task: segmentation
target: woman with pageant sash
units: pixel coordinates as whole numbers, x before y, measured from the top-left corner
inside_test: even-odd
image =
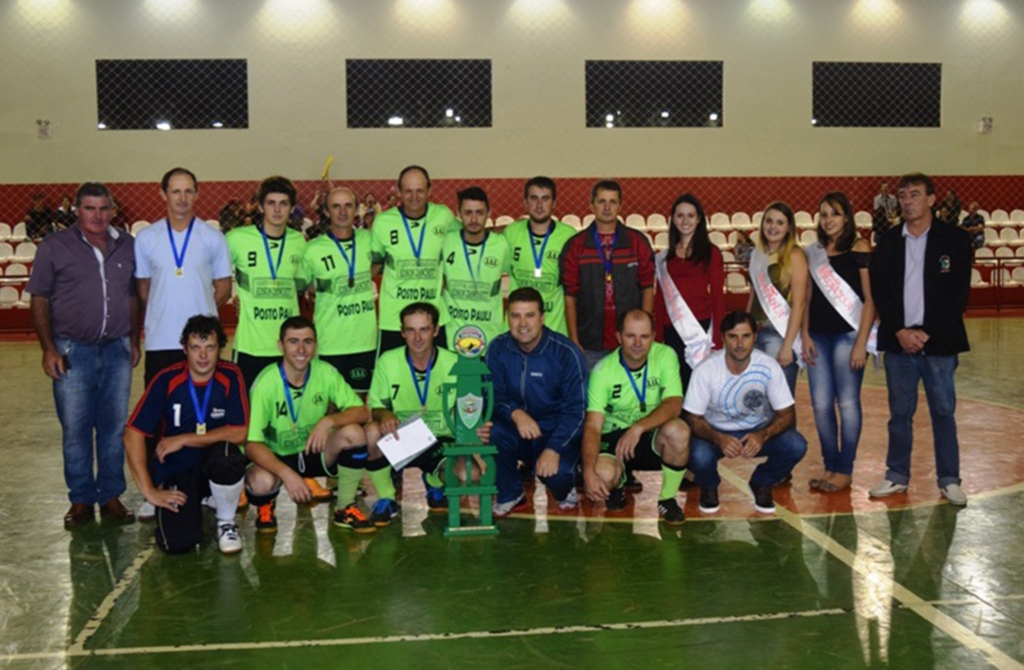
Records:
[[[800,363],[801,345],[800,335],[808,280],[807,262],[802,250],[797,244],[795,218],[792,210],[785,202],[775,201],[765,209],[756,245],[751,255],[749,272],[752,289],[747,311],[751,312],[758,324],[756,347],[776,359],[782,367],[791,393],[795,394],[795,386]]]
[[[656,339],[670,346],[678,355],[684,394],[694,366],[714,348],[721,348],[721,336],[719,326],[725,311],[723,258],[721,252],[709,239],[705,212],[700,202],[694,195],[687,193],[676,199],[671,210],[668,249],[656,256],[656,266],[659,296],[655,299],[655,327]]]
[[[807,366],[814,416],[822,450],[824,473],[809,481],[810,488],[826,492],[842,491],[850,486],[862,424],[861,387],[869,348],[874,349],[871,337],[875,316],[868,275],[870,244],[857,234],[851,205],[842,192],[831,192],[823,197],[819,206],[818,241],[805,249],[812,283],[808,288],[810,296],[802,330],[803,356]],[[838,406],[839,423],[835,415]]]

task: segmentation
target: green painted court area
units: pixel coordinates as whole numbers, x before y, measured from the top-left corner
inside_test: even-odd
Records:
[[[445,540],[443,515],[427,515],[417,472],[406,473],[403,518],[373,535],[359,536],[330,526],[331,505],[298,508],[282,498],[279,504],[280,530],[275,537],[254,534],[251,509],[242,522],[245,550],[226,557],[209,541],[196,553],[172,558],[151,547],[152,526],[96,523],[70,533],[60,525],[65,503],[58,428],[35,344],[5,344],[1,368],[9,398],[0,410],[6,438],[0,452],[0,666],[14,668],[350,667],[483,668],[645,668],[696,665],[702,668],[1024,668],[1024,486],[1020,480],[1021,440],[1007,444],[1005,426],[981,449],[962,454],[962,474],[971,504],[962,511],[938,501],[931,481],[918,481],[920,491],[890,508],[869,503],[859,487],[841,512],[800,514],[807,471],[798,470],[789,503],[773,517],[756,516],[744,502],[743,466],[724,462],[722,497],[735,501],[721,516],[701,517],[687,500],[688,521],[677,530],[659,524],[649,500],[640,496],[627,512],[606,520],[599,505],[571,515],[549,512],[543,492],[535,492],[536,513],[497,521],[501,532],[496,538]],[[957,390],[975,412],[1008,405],[1024,414],[1024,319],[973,318],[967,321],[974,351],[962,357]],[[859,485],[870,486],[884,456],[884,444],[864,443],[855,475]],[[986,458],[1001,458],[1016,475],[992,485],[971,476]],[[915,463],[931,468],[930,437],[919,426]],[[815,434],[810,412],[801,404],[798,427],[810,438]],[[865,386],[885,386],[880,372],[871,370]],[[986,430],[984,417],[972,416],[969,430]],[[807,457],[820,463],[816,438]],[[128,502],[140,500],[129,483]],[[923,396],[918,418],[927,417]],[[653,490],[658,476],[643,481]],[[881,424],[869,436],[885,435]]]

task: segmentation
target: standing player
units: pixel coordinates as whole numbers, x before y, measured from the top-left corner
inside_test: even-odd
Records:
[[[373,260],[375,271],[383,271],[380,301],[380,336],[378,355],[404,344],[400,312],[407,305],[418,302],[428,302],[440,311],[442,281],[441,256],[444,239],[449,230],[456,228],[457,224],[451,211],[443,205],[428,202],[431,190],[431,182],[426,169],[419,166],[409,166],[400,171],[398,186],[402,196],[402,205],[385,211],[377,216],[371,231]],[[444,325],[448,317],[443,314],[438,335],[438,346],[446,346]]]
[[[445,309],[448,315],[447,340],[448,348],[454,350],[454,337],[459,328],[465,325],[474,325],[482,330],[488,343],[508,328],[504,318],[501,285],[502,275],[508,272],[510,254],[507,240],[501,235],[491,235],[485,228],[489,212],[489,201],[486,193],[479,187],[470,187],[458,193],[459,209],[463,229],[450,231],[444,240],[443,257],[444,288],[442,295]]]
[[[216,511],[219,549],[224,553],[237,553],[242,547],[234,518],[243,484],[246,462],[237,446],[245,441],[248,418],[247,396],[240,370],[233,364],[219,360],[219,354],[228,341],[219,321],[213,316],[197,315],[189,318],[179,338],[187,361],[172,364],[156,374],[136,407],[124,435],[125,452],[136,485],[146,500],[156,508],[156,543],[169,554],[184,553],[196,547],[202,539],[202,498],[212,496]],[[147,456],[146,439],[157,434],[162,432],[151,464]]]
[[[455,380],[449,376],[458,356],[450,350],[436,347],[435,340],[438,334],[439,311],[430,303],[413,303],[403,308],[400,315],[405,346],[382,353],[377,362],[369,396],[369,403],[373,421],[366,426],[366,437],[369,445],[370,457],[366,467],[379,497],[372,510],[371,520],[378,526],[387,526],[399,513],[395,488],[391,478],[391,467],[377,445],[378,440],[384,435],[395,432],[401,422],[418,414],[440,441],[408,464],[422,470],[427,490],[427,500],[430,511],[447,512],[439,471],[443,461],[443,442],[451,442],[452,435],[443,415],[442,384]]]
[[[683,394],[678,357],[670,347],[653,341],[654,330],[653,317],[643,310],[630,309],[619,317],[618,336],[621,346],[599,362],[590,375],[588,391],[588,408],[582,447],[584,481],[588,497],[595,501],[605,500],[609,509],[625,508],[625,461],[634,470],[662,470],[662,486],[658,503],[659,515],[670,525],[683,524],[685,517],[675,498],[684,476],[689,454],[690,428],[679,418]]]
[[[295,503],[311,502],[312,494],[304,478],[326,476],[339,477],[338,505],[334,515],[334,524],[363,533],[374,532],[373,526],[355,504],[355,495],[366,456],[366,438],[362,425],[370,419],[365,404],[332,366],[317,359],[317,336],[315,326],[302,316],[288,318],[281,326],[279,347],[284,359],[265,368],[252,386],[252,414],[245,453],[253,463],[245,475],[249,501],[258,507],[257,532],[276,533],[276,498],[282,483]],[[338,410],[329,414],[331,406]]]
[[[345,378],[350,387],[363,396],[368,392],[374,366],[377,337],[376,309],[371,269],[371,244],[369,231],[354,228],[357,197],[348,187],[335,187],[325,197],[325,206],[330,218],[330,231],[307,243],[303,258],[305,277],[315,291],[316,301],[313,319],[319,334],[318,351],[320,359],[333,365]]]
[[[560,281],[559,257],[565,244],[576,232],[572,227],[555,220],[552,215],[556,200],[556,185],[552,179],[538,175],[525,183],[524,194],[528,216],[510,225],[503,233],[512,252],[510,272],[510,291],[525,286],[536,288],[544,299],[545,326],[562,335],[567,335],[563,286]]]

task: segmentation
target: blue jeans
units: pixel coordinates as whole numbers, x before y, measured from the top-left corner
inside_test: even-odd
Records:
[[[56,336],[54,343],[59,353],[67,357],[71,368],[53,386],[55,404],[63,435],[64,473],[71,503],[103,504],[125,492],[123,433],[127,420],[132,371],[129,341],[127,337],[96,343],[84,342]],[[94,475],[94,437],[96,470]]]
[[[524,493],[523,485],[518,476],[517,467],[518,461],[522,461],[528,466],[532,466],[546,447],[548,437],[554,427],[541,424],[542,438],[535,440],[522,440],[513,422],[495,421],[491,433],[491,441],[498,449],[496,460],[496,481],[498,489],[497,502],[502,503],[514,500]],[[577,443],[568,454],[560,454],[559,468],[556,474],[550,477],[542,477],[541,482],[547,486],[556,500],[563,501],[574,485],[574,474],[579,455],[579,447]]]
[[[789,429],[764,443],[758,455],[768,457],[766,461],[756,468],[749,482],[754,486],[771,486],[783,480],[802,459],[806,453],[807,443],[804,437],[794,429]],[[694,437],[691,438],[689,468],[693,472],[695,482],[702,487],[718,488],[721,480],[718,472],[717,463],[724,455],[716,444]],[[720,431],[726,434],[740,438],[761,428],[759,427],[748,431]]]
[[[784,342],[784,338],[770,323],[759,328],[756,338],[755,347],[775,359]],[[789,365],[782,367],[790,392],[795,396],[795,388],[799,367],[795,352],[793,362]]]
[[[851,369],[850,360],[857,335],[855,331],[840,334],[810,333],[817,352],[816,365],[807,367],[813,410],[826,471],[848,475],[852,474],[862,426],[862,410],[860,397],[864,371]],[[836,416],[837,406],[841,423],[841,432]]]
[[[908,484],[910,477],[910,464],[913,441],[913,418],[918,404],[918,382],[923,381],[932,422],[937,478],[940,489],[952,483],[959,484],[959,449],[955,416],[956,398],[954,384],[954,374],[958,364],[958,355],[936,356],[886,352],[884,357],[890,412],[888,427],[889,438],[886,479],[897,484]]]

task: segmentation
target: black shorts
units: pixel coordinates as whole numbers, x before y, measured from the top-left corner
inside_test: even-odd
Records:
[[[251,390],[253,384],[257,376],[269,365],[276,363],[281,360],[281,356],[255,356],[242,352],[234,351],[234,361],[241,371],[246,387],[247,391]]]
[[[387,351],[401,347],[406,344],[404,339],[399,331],[380,330],[379,335],[379,340],[377,352],[378,357]],[[438,331],[437,335],[434,339],[434,345],[439,348],[447,348],[446,326],[441,326]]]
[[[658,430],[653,430],[642,434],[634,450],[633,459],[625,462],[625,464],[629,470],[652,471],[660,471],[662,467],[662,460],[654,448],[654,444]],[[616,457],[615,449],[619,440],[626,431],[621,429],[601,436],[601,454]]]
[[[376,352],[371,350],[367,352],[339,355],[320,355],[319,358],[335,367],[352,389],[358,393],[368,393],[376,360]]]
[[[277,458],[298,474],[305,478],[320,477],[320,476],[337,477],[337,463],[329,468],[325,462],[325,453],[313,454],[308,454],[303,452],[286,456],[277,456]]]

